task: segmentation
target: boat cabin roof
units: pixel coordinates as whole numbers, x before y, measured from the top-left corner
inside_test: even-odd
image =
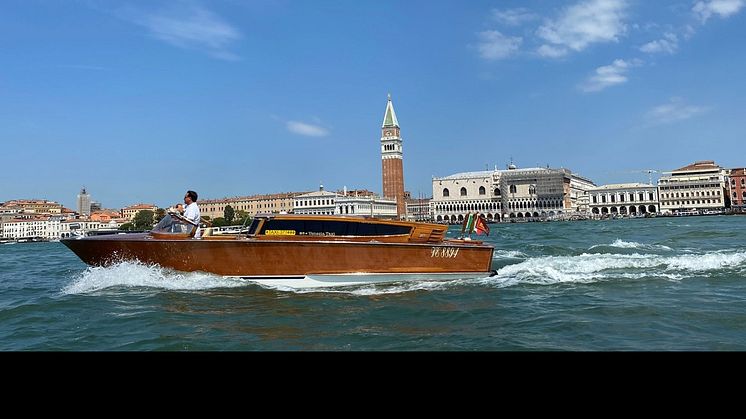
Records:
[[[370,217],[354,216],[333,216],[282,214],[258,214],[254,219],[248,230],[248,237],[279,239],[307,239],[323,237],[328,238],[358,238],[366,240],[372,240],[404,242],[438,242],[443,240],[448,226],[407,221],[385,220]]]

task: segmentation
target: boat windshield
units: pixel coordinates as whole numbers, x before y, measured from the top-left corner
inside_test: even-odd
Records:
[[[187,234],[191,233],[193,226],[184,220],[180,219],[178,215],[167,214],[152,230],[153,232],[158,233]]]
[[[248,230],[247,235],[252,236],[250,235],[255,235],[258,227],[259,226],[260,218],[254,218],[251,223]]]

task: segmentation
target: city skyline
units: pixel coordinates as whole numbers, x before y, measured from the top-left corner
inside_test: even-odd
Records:
[[[646,169],[673,170],[699,160],[712,160],[726,168],[743,167],[740,151],[746,118],[746,97],[741,79],[746,63],[740,42],[746,31],[743,0],[678,1],[600,0],[564,1],[548,6],[539,1],[393,2],[358,3],[269,1],[161,2],[126,1],[115,4],[91,0],[57,4],[10,1],[0,19],[0,33],[9,43],[0,53],[0,138],[5,149],[0,201],[23,198],[51,199],[71,209],[82,185],[108,209],[139,203],[174,204],[188,188],[207,198],[317,189],[320,182],[329,189],[364,188],[381,193],[380,130],[388,92],[392,94],[403,137],[405,188],[414,196],[431,194],[431,176],[505,167],[513,159],[519,167],[565,167],[598,183],[647,182]]]

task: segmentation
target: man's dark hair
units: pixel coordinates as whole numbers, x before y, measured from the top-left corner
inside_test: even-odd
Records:
[[[198,194],[194,191],[189,190],[188,192],[187,190],[187,195],[190,197],[193,202],[197,202],[198,198]]]

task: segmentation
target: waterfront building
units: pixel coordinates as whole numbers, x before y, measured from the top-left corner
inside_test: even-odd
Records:
[[[2,238],[14,240],[32,239],[47,240],[60,239],[61,223],[60,216],[36,216],[32,218],[14,219],[6,221],[2,223]]]
[[[39,214],[46,214],[57,215],[62,213],[62,205],[54,201],[39,199],[20,199],[18,200],[13,200],[5,202],[2,208],[7,211],[12,211]]]
[[[738,168],[729,170],[729,194],[732,208],[733,207],[740,210],[744,210],[744,202],[746,202],[746,168]]]
[[[75,236],[84,236],[93,235],[104,232],[110,233],[118,231],[123,223],[122,220],[98,221],[83,220],[65,220],[61,222],[59,236],[58,238],[69,238]]]
[[[566,169],[534,168],[520,169],[511,164],[506,170],[482,171],[461,173],[445,177],[436,177],[432,179],[433,195],[431,206],[434,221],[452,223],[462,222],[467,213],[478,211],[484,214],[488,221],[505,221],[511,219],[533,219],[577,213],[585,206],[587,190],[596,186],[593,182]]]
[[[110,232],[118,230],[121,224],[115,220],[105,221],[71,220],[66,220],[61,216],[26,216],[28,217],[8,220],[3,221],[0,225],[0,237],[4,239],[17,240],[57,240],[63,238],[67,238],[77,235],[88,235],[103,231],[108,231]]]
[[[307,215],[335,215],[336,201],[343,196],[333,192],[325,191],[323,185],[321,185],[318,191],[302,194],[295,197],[293,207],[293,213]]]
[[[374,195],[360,196],[350,196],[345,189],[343,193],[325,191],[322,185],[318,191],[300,195],[295,197],[294,210],[294,214],[313,215],[351,215],[370,216],[380,218],[398,218],[397,203],[394,199],[382,198]]]
[[[590,194],[586,191],[583,193],[578,195],[576,199],[577,211],[579,213],[587,214],[591,212],[590,205]]]
[[[415,199],[409,198],[406,200],[407,210],[407,220],[412,221],[428,222],[432,221],[432,215],[431,206],[432,198],[421,198]]]
[[[84,186],[80,192],[77,196],[77,204],[78,214],[82,216],[89,216],[91,213],[91,197],[86,190]]]
[[[639,183],[628,183],[626,184],[617,184],[605,185],[590,189],[587,191],[590,198],[589,206],[591,214],[600,215],[636,215],[650,213],[656,213],[660,211],[660,203],[658,197],[657,186]]]
[[[469,212],[480,211],[486,215],[488,221],[500,221],[503,208],[502,195],[499,185],[500,175],[496,169],[495,171],[466,172],[443,177],[434,177],[432,181],[433,189],[433,198],[431,202],[431,211],[436,222],[454,223],[463,221],[465,215]]]
[[[18,207],[12,207],[8,206],[8,207],[4,206],[0,206],[0,216],[9,215],[14,217],[14,216],[22,211],[23,210]]]
[[[572,212],[584,214],[590,213],[590,196],[588,191],[596,187],[595,183],[589,179],[576,174],[571,174],[569,184],[565,183],[565,188],[570,201],[569,206]]]
[[[158,208],[155,204],[146,204],[141,203],[126,207],[121,209],[121,217],[127,220],[132,221],[135,217],[137,213],[141,211],[148,210],[153,212],[157,212]]]
[[[395,200],[397,204],[397,215],[401,218],[405,216],[406,212],[406,206],[404,185],[403,164],[403,140],[400,133],[400,127],[394,109],[390,94],[389,93],[386,109],[382,126],[381,145],[383,196],[386,198]]]
[[[61,215],[63,220],[66,219],[75,219],[76,215],[75,211],[65,207],[63,207],[61,211]]]
[[[700,161],[665,174],[658,180],[658,191],[660,199],[660,210],[665,213],[674,213],[686,211],[713,210],[717,211],[724,210],[726,206],[727,188],[727,171],[712,161]]]
[[[236,214],[240,211],[244,211],[252,217],[259,213],[280,213],[284,212],[289,213],[293,211],[294,197],[304,192],[286,192],[288,193],[269,194],[215,199],[199,200],[197,203],[200,209],[201,217],[212,219],[224,217],[225,208],[230,205]]]
[[[375,192],[364,189],[352,189],[348,191],[346,187],[341,191],[336,192],[345,196],[356,197],[378,197],[379,195]]]
[[[102,210],[93,212],[89,218],[90,221],[105,222],[107,223],[112,220],[116,220],[121,218],[121,214],[119,211],[107,209],[108,210]]]
[[[343,196],[336,200],[335,211],[335,215],[362,215],[385,219],[395,219],[400,218],[398,214],[398,205],[396,200],[376,196],[360,197]]]

